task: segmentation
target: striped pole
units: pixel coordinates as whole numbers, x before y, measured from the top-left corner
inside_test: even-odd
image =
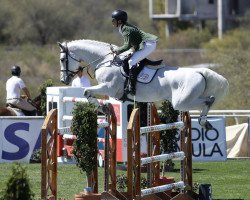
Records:
[[[179,152],[176,152],[168,154],[165,154],[159,155],[143,158],[141,158],[141,165],[142,165],[154,162],[163,161],[171,159],[182,159],[180,160],[184,159],[185,155],[183,151]]]
[[[160,186],[158,186],[154,187],[141,190],[141,195],[142,197],[147,195],[163,192],[169,190],[171,190],[177,188],[184,188],[184,182],[182,181],[174,183],[173,183]]]
[[[178,129],[182,129],[184,126],[184,124],[181,120],[180,122],[176,122],[167,124],[163,124],[151,126],[143,127],[140,128],[140,133],[141,135],[147,133],[157,131],[168,130],[177,128]]]

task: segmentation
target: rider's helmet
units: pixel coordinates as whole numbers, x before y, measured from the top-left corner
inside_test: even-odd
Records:
[[[11,72],[13,76],[20,76],[21,72],[21,68],[19,66],[15,65],[13,67],[12,65]]]
[[[128,17],[126,12],[122,10],[116,10],[112,12],[112,18],[118,20],[116,21],[120,20],[124,23],[127,22]]]

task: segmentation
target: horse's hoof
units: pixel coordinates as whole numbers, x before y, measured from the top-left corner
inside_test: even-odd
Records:
[[[212,124],[208,121],[206,121],[205,126],[204,126],[206,130],[212,130],[213,128]]]
[[[83,95],[88,99],[91,95],[90,91],[87,91],[85,90]]]
[[[201,126],[205,129],[208,130],[212,130],[213,128],[213,127],[209,121],[207,121],[207,117],[206,116],[202,116],[200,117],[199,117],[198,121]]]
[[[211,106],[214,102],[215,101],[215,97],[214,96],[210,96],[210,98],[209,96],[205,102],[207,106]]]

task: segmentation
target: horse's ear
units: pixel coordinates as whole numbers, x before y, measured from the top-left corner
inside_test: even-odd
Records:
[[[65,47],[59,42],[57,42],[59,46],[62,50],[65,50]]]

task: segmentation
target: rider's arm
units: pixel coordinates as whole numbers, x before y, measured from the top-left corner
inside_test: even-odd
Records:
[[[28,89],[25,87],[23,88],[22,89],[22,90],[28,98],[29,99],[31,99],[30,93]]]
[[[124,42],[123,46],[120,47],[115,50],[117,55],[118,55],[130,49],[131,48],[130,41],[129,43],[130,38],[128,36],[124,36]]]

